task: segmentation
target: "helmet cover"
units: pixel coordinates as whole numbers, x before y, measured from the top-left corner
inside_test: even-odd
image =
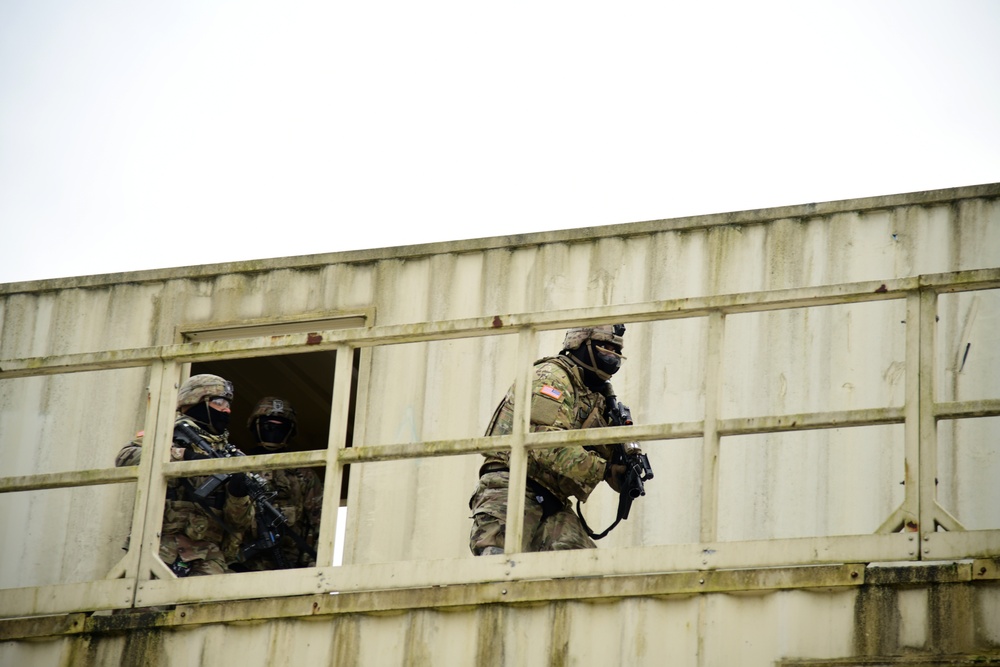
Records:
[[[247,426],[252,429],[253,425],[257,418],[263,416],[284,418],[291,422],[293,427],[297,426],[297,417],[295,411],[290,402],[286,399],[275,397],[264,397],[259,400],[250,415],[247,422]]]
[[[620,351],[623,347],[623,337],[625,330],[625,326],[621,324],[571,328],[567,331],[563,344],[563,350],[572,350],[579,347],[589,340],[608,342],[616,346]]]
[[[201,402],[207,397],[222,397],[232,401],[234,397],[234,392],[232,383],[216,375],[208,374],[200,374],[191,377],[182,384],[178,393],[177,408],[195,405]]]

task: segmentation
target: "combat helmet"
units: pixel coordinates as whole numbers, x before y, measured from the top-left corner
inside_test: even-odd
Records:
[[[178,392],[177,405],[178,409],[199,404],[206,398],[222,397],[232,402],[234,397],[233,387],[232,383],[216,375],[208,374],[200,374],[191,377],[182,384]]]
[[[264,449],[274,450],[284,447],[297,431],[297,417],[291,402],[284,398],[268,396],[260,399],[249,416],[247,423],[248,428]],[[276,424],[270,424],[266,418],[270,418],[281,423],[280,427]]]
[[[563,343],[563,350],[572,350],[578,348],[589,340],[610,342],[620,351],[623,347],[623,336],[625,332],[625,326],[621,324],[571,328],[567,331]]]
[[[624,324],[614,324],[572,328],[567,331],[563,344],[563,353],[573,359],[575,363],[585,370],[584,381],[590,386],[596,387],[598,383],[606,382],[619,370],[621,363],[625,358],[621,353],[625,328]]]

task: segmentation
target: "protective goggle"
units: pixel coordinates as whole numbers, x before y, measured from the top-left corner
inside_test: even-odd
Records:
[[[595,342],[594,347],[598,354],[602,354],[614,357],[616,357],[622,361],[628,358],[621,354],[620,349],[613,345],[605,342]]]
[[[209,404],[217,408],[222,409],[231,409],[231,403],[229,399],[224,397],[213,397],[209,400]]]

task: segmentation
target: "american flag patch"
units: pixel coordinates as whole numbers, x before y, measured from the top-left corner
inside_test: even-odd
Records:
[[[549,397],[555,400],[560,400],[563,392],[550,385],[543,385],[539,392],[541,394]]]

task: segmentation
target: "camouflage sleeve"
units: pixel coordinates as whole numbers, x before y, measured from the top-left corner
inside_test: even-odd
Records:
[[[323,494],[323,481],[315,469],[302,469],[304,485],[303,510],[305,522],[308,527],[307,536],[311,544],[315,544],[319,529],[321,515]]]
[[[143,440],[143,432],[139,432],[135,439],[126,444],[119,452],[116,456],[115,461],[116,467],[122,467],[139,465],[141,457]],[[171,446],[171,461],[178,461],[183,460],[185,451],[183,447]]]
[[[300,469],[304,486],[303,505],[303,522],[301,535],[307,543],[315,549],[318,542],[322,505],[323,490],[324,488],[322,478],[317,469]],[[307,553],[300,553],[299,558],[304,565],[311,567],[315,566],[315,559]]]
[[[566,496],[574,496],[583,501],[604,478],[606,463],[599,455],[580,446],[569,446],[549,449],[533,450],[528,454],[533,463],[543,471],[542,480],[558,486],[558,490]],[[548,372],[540,368],[533,386],[531,413],[531,431],[536,432],[566,430],[577,427],[574,418],[576,399],[572,384],[563,372]]]
[[[134,439],[121,448],[115,458],[115,466],[120,467],[135,466],[140,463],[143,433],[139,432]]]

